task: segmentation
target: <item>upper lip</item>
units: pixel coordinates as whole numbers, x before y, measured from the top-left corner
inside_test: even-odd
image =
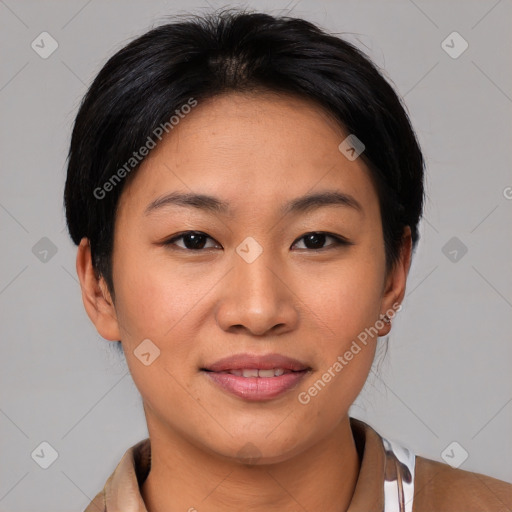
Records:
[[[311,369],[307,365],[298,360],[279,354],[254,355],[250,354],[236,354],[219,360],[212,364],[204,367],[201,369],[215,372],[219,372],[231,370],[254,369],[259,369],[266,370],[278,368],[293,371],[301,371]]]

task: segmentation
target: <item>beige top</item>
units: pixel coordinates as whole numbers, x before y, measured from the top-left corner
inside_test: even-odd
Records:
[[[361,463],[354,493],[347,512],[512,512],[512,484],[476,473],[453,468],[449,465],[416,456],[406,449],[382,437],[367,424],[354,418],[350,418],[351,427]],[[150,441],[148,437],[128,449],[104,486],[87,507],[85,512],[148,512],[140,494],[140,487],[149,473],[151,464]]]

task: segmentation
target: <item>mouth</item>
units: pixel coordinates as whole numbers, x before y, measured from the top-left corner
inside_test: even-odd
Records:
[[[293,372],[294,371],[282,368],[267,369],[249,368],[244,369],[234,369],[218,372],[215,373],[227,373],[241,377],[248,378],[269,378],[278,377],[287,373]]]
[[[199,369],[209,378],[212,383],[224,391],[248,401],[263,401],[273,399],[296,387],[299,383],[313,368],[297,360],[277,354],[270,354],[262,356],[257,356],[245,354],[240,354],[220,360],[213,364]]]

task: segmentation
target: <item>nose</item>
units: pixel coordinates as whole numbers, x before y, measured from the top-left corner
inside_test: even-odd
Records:
[[[299,320],[298,298],[293,290],[293,283],[273,257],[270,251],[264,251],[257,259],[249,263],[235,253],[233,258],[234,268],[227,274],[222,293],[216,312],[217,322],[220,327],[227,332],[246,332],[256,336],[281,334],[296,328]]]

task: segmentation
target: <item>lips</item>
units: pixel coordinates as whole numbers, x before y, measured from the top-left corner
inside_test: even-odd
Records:
[[[264,370],[281,369],[289,371],[300,371],[307,370],[308,366],[297,360],[278,354],[257,355],[243,354],[239,354],[224,358],[204,368],[206,371],[217,372],[223,372],[235,370],[253,369]]]
[[[269,354],[261,356],[246,354],[238,354],[220,360],[201,369],[212,383],[231,394],[248,401],[261,401],[276,398],[297,385],[312,368],[300,361],[278,354]]]
[[[285,373],[289,373],[292,371],[285,369],[281,368],[267,369],[253,369],[238,369],[228,370],[225,372],[218,372],[221,373],[230,373],[230,374],[247,378],[255,377],[266,378],[277,377],[282,375]]]

